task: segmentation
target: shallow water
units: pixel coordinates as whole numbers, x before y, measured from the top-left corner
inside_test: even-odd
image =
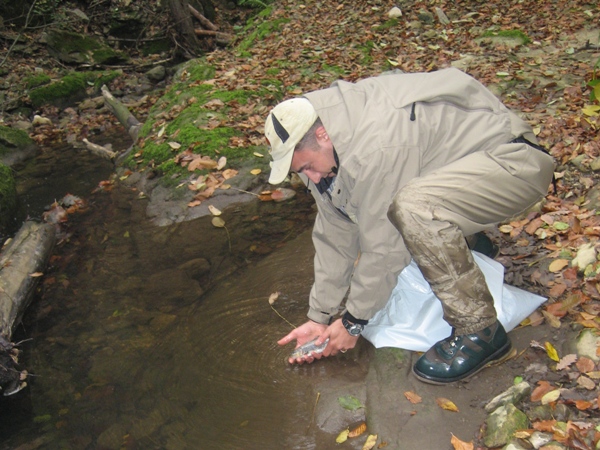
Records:
[[[70,237],[56,249],[39,293],[15,339],[32,339],[23,343],[22,365],[32,373],[28,388],[0,403],[2,448],[145,449],[225,449],[328,448],[335,438],[315,425],[314,406],[319,384],[334,380],[351,380],[364,375],[364,367],[350,356],[301,367],[291,367],[284,361],[293,347],[279,348],[275,342],[292,329],[267,303],[271,292],[282,291],[275,310],[297,326],[304,321],[311,282],[313,249],[308,232],[314,216],[311,200],[301,193],[291,203],[253,202],[228,208],[223,215],[228,230],[211,226],[209,216],[163,228],[151,225],[145,217],[145,201],[128,188],[117,188],[85,197],[89,206],[85,211],[72,215],[63,230]]]

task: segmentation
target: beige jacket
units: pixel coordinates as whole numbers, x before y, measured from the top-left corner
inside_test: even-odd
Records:
[[[506,108],[491,92],[473,78],[456,69],[447,69],[436,72],[413,74],[388,74],[353,83],[338,81],[329,88],[305,94],[322,120],[339,158],[339,171],[330,195],[320,192],[314,184],[303,177],[316,200],[318,212],[313,232],[315,250],[315,281],[310,294],[308,318],[321,323],[328,323],[331,317],[338,312],[341,303],[350,288],[346,306],[351,315],[360,319],[369,319],[384,306],[397,282],[397,276],[411,259],[399,233],[387,218],[388,208],[395,194],[412,178],[421,176],[473,152],[488,151],[521,135],[536,142],[529,126]]]

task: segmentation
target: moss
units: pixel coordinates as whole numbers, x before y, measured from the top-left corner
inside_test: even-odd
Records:
[[[487,31],[482,34],[482,37],[500,37],[513,39],[517,40],[521,42],[521,44],[525,45],[531,42],[531,40],[523,31],[519,30],[502,30],[498,31]]]
[[[87,88],[93,86],[96,92],[102,85],[107,83],[119,76],[119,72],[115,71],[109,72],[72,72],[66,75],[60,80],[44,86],[34,89],[29,92],[29,96],[31,100],[32,106],[36,108],[44,104],[52,104],[61,106],[85,97]]]
[[[374,28],[377,31],[384,31],[394,27],[398,26],[399,22],[397,18],[390,18],[384,23]]]
[[[357,49],[362,53],[361,64],[364,65],[368,65],[372,63],[373,59],[372,55],[371,54],[372,50],[376,47],[373,41],[366,41],[363,45],[357,46]]]
[[[17,202],[17,198],[16,185],[12,170],[7,166],[0,164],[0,230],[6,228],[10,222],[16,208]]]
[[[142,53],[146,56],[155,54],[159,54],[170,51],[171,45],[170,40],[166,39],[161,39],[154,41],[145,42],[141,49]]]
[[[278,31],[281,25],[290,22],[290,19],[285,18],[282,18],[271,21],[266,21],[257,26],[255,30],[250,33],[237,47],[238,52],[243,52],[249,50],[253,46],[254,42],[260,40],[266,36]]]
[[[345,70],[342,68],[338,66],[332,66],[325,63],[322,64],[322,69],[326,71],[330,72],[336,75],[340,76],[345,74]]]
[[[17,148],[24,148],[34,144],[34,142],[25,131],[11,128],[0,125],[0,155],[5,154]]]
[[[44,85],[45,85],[51,82],[51,78],[46,74],[38,74],[26,77],[24,81],[27,89],[30,89]]]

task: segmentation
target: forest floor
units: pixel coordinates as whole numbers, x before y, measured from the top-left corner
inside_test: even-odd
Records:
[[[545,326],[554,336],[524,344],[520,351],[543,356],[534,365],[522,363],[522,377],[535,388],[522,409],[531,411],[543,403],[572,411],[567,416],[543,418],[530,416],[530,427],[519,436],[525,442],[538,430],[564,446],[543,448],[597,448],[600,375],[598,341],[600,305],[600,264],[598,254],[600,192],[596,186],[600,171],[599,103],[590,98],[590,83],[598,77],[600,27],[598,6],[584,1],[569,1],[558,10],[554,1],[526,2],[509,1],[467,2],[402,2],[402,15],[392,19],[387,14],[395,5],[392,1],[319,2],[278,1],[243,27],[223,22],[223,26],[239,36],[231,47],[210,52],[203,59],[217,69],[211,83],[222,88],[256,91],[264,85],[274,85],[273,94],[233,108],[227,124],[238,128],[243,137],[235,145],[263,143],[262,129],[267,112],[280,98],[275,93],[283,91],[286,98],[328,86],[335,78],[352,81],[397,68],[407,72],[430,71],[455,65],[483,83],[533,126],[539,141],[557,159],[556,190],[551,189],[540,210],[501,225],[490,235],[500,247],[499,260],[506,269],[505,282],[547,297],[548,301],[522,325],[529,327]],[[52,118],[58,125],[51,131],[32,131],[38,143],[59,139],[75,142],[120,126],[107,110],[76,108],[42,108],[38,113]],[[580,335],[589,331],[595,338],[595,350],[586,356],[568,352],[562,342],[566,331]],[[44,54],[28,56],[12,54],[13,77],[37,67],[52,71]],[[135,96],[140,74],[125,71],[125,75],[114,82],[110,89]],[[132,110],[142,121],[148,108],[162,95],[159,89],[138,106],[131,103]],[[465,442],[452,442],[455,448],[483,447],[479,436],[460,436]],[[4,117],[8,125],[15,119]]]

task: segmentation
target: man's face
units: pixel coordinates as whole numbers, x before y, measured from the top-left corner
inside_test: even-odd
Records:
[[[322,127],[317,130],[317,136],[318,148],[314,149],[308,148],[299,151],[295,151],[293,156],[290,170],[297,173],[301,173],[307,176],[313,183],[318,184],[322,178],[335,176],[331,169],[336,166],[332,142]]]

